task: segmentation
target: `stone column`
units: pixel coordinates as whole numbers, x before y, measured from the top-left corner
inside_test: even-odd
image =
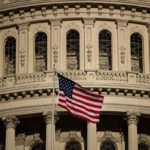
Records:
[[[96,150],[97,148],[97,134],[95,133],[97,133],[96,129],[97,131],[96,126],[96,124],[88,122],[87,125],[87,150]]]
[[[127,24],[128,22],[124,20],[117,20],[117,24],[118,40],[118,52],[119,56],[118,54],[119,60],[119,64],[117,61],[118,65],[118,69],[121,70],[131,70],[129,69],[128,68],[128,61],[130,61],[126,58],[128,58],[128,53],[127,55],[128,49],[127,45],[130,43],[127,44],[127,39],[126,41],[127,37]]]
[[[0,76],[1,78],[4,74],[4,69],[3,65],[4,67],[4,61],[5,63],[4,59],[3,55],[4,57],[4,42],[3,44],[4,41],[2,37],[3,36],[0,28],[0,50],[1,48],[0,55],[0,67],[1,65],[0,70]]]
[[[58,119],[58,116],[56,112],[54,114],[54,122],[52,126],[52,112],[50,111],[46,113],[44,113],[46,125],[46,150],[55,150],[54,146],[55,144],[55,124]]]
[[[137,126],[140,114],[141,113],[133,112],[127,112],[127,116],[128,130],[128,150],[138,150],[138,139]]]
[[[3,117],[5,128],[6,126],[6,137],[5,146],[5,150],[15,150],[15,129],[16,127],[19,123],[19,121],[16,116],[12,115],[12,116]]]
[[[27,53],[28,55],[29,45],[29,41],[28,43],[29,35],[29,23],[25,23],[21,24],[18,24],[19,30],[19,36],[18,40],[19,38],[18,47],[19,45],[18,50],[19,50],[17,56],[18,54],[18,60],[19,62],[17,68],[18,66],[18,73],[27,73],[28,71],[28,63],[29,63],[27,59],[28,58]]]
[[[51,62],[51,66],[49,66],[49,69],[53,69],[53,67],[58,68],[56,69],[60,69],[61,64],[60,66],[59,63],[60,65],[60,57],[61,41],[61,25],[60,27],[61,23],[61,20],[57,19],[53,19],[55,20],[50,20],[51,24],[51,44],[52,52],[51,56],[52,56],[50,60],[52,60]]]

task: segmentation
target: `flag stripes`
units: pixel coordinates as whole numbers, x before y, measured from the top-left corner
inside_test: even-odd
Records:
[[[62,87],[59,88],[59,100],[58,105],[66,109],[73,115],[79,118],[86,120],[90,122],[97,123],[99,122],[99,118],[103,102],[104,97],[96,94],[82,87],[78,84],[76,84],[76,83],[60,75],[59,76],[59,84],[61,81],[61,85]],[[67,95],[68,90],[72,91],[71,92],[71,94]],[[69,87],[70,83],[73,89],[69,89]],[[69,84],[67,83],[65,83],[65,81],[68,82],[68,80],[69,80]],[[63,86],[62,81],[64,84],[64,86]]]

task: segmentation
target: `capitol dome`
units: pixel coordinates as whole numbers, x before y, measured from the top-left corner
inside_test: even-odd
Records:
[[[0,0],[0,101],[0,150],[150,150],[150,0],[63,0]],[[58,78],[54,74],[54,69],[62,75],[76,82],[94,93],[99,94],[104,96],[104,100],[102,110],[100,117],[100,122],[96,124],[80,119],[74,117],[66,110],[58,106]]]

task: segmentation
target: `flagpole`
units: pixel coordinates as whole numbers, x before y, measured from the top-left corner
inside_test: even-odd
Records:
[[[55,76],[56,70],[55,72],[55,68],[53,65],[53,90],[52,94],[53,92],[52,97],[52,130],[51,134],[52,132],[51,137],[52,141],[51,150],[54,150],[54,138],[55,140],[54,135],[54,128],[55,130],[54,126],[54,122],[55,124],[54,119],[54,115],[55,111],[54,113],[55,109],[55,98],[54,100],[55,96]]]

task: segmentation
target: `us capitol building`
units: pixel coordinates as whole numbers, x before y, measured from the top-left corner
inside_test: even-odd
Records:
[[[150,0],[57,0],[0,0],[0,150],[150,150]],[[89,123],[83,120],[75,118],[64,109],[58,106],[58,78],[53,76],[53,68],[55,67],[59,73],[69,78],[95,93],[101,94],[105,97],[99,124]],[[52,108],[56,111],[52,118]],[[53,100],[55,102],[54,109],[52,104]]]

